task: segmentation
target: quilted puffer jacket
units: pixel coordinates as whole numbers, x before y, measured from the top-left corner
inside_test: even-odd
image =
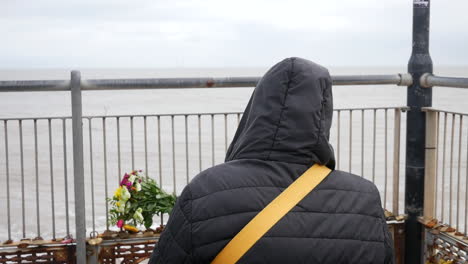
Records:
[[[334,168],[334,150],[328,142],[333,110],[331,83],[331,77],[326,69],[310,61],[298,58],[288,58],[277,64],[268,71],[255,88],[227,154],[224,163],[208,169],[196,176],[180,195],[169,219],[167,226],[155,248],[150,263],[166,264],[209,264],[221,250],[249,221],[308,168],[317,163]],[[342,171],[335,170],[258,241],[237,263],[255,264],[286,264],[389,263],[393,263],[392,241],[384,217],[378,190],[374,184],[358,176]]]

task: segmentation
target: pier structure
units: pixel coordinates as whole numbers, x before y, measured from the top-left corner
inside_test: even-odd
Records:
[[[105,194],[107,198],[110,175],[108,159],[110,145],[115,143],[118,175],[123,173],[121,124],[129,125],[130,133],[127,139],[130,143],[130,166],[134,170],[138,153],[142,153],[144,168],[148,171],[149,157],[159,163],[156,179],[161,186],[169,186],[176,195],[180,186],[189,182],[192,171],[201,170],[207,162],[204,153],[210,151],[208,165],[216,165],[216,158],[229,144],[228,132],[234,129],[242,114],[237,112],[123,115],[119,116],[82,116],[82,93],[95,90],[174,89],[224,89],[255,86],[261,77],[116,79],[82,79],[79,71],[72,71],[70,80],[0,81],[0,92],[19,92],[68,91],[71,96],[71,116],[16,118],[1,118],[4,147],[1,158],[5,165],[5,171],[0,174],[6,197],[0,201],[6,205],[7,228],[0,239],[8,241],[0,246],[0,263],[28,258],[50,260],[50,263],[67,263],[72,260],[78,263],[110,263],[117,258],[141,260],[148,256],[158,238],[137,236],[127,239],[106,240],[98,244],[89,243],[101,231],[96,228],[99,213],[95,211],[95,193],[102,190],[91,190],[91,203],[84,187],[90,183],[94,186],[96,174],[97,148],[102,159]],[[388,222],[394,235],[397,263],[435,263],[440,259],[452,259],[454,263],[466,263],[468,256],[467,224],[468,192],[468,130],[467,113],[453,112],[432,108],[432,87],[468,88],[468,78],[447,77],[434,75],[429,50],[429,34],[430,0],[413,0],[413,30],[412,53],[408,65],[408,72],[384,75],[354,75],[332,76],[333,86],[385,85],[389,90],[393,86],[407,86],[407,105],[399,107],[384,107],[336,109],[332,138],[337,151],[338,168],[359,174],[376,183],[382,196],[382,203],[388,213]],[[51,187],[50,204],[45,204],[36,189],[36,228],[37,240],[22,244],[20,239],[26,236],[24,180],[24,128],[30,124],[35,144],[32,159],[35,164],[36,187],[39,179],[46,180],[44,175],[38,175],[38,127],[41,123],[48,126],[50,179]],[[55,221],[57,196],[54,191],[54,184],[59,176],[63,177],[66,220],[64,234],[75,239],[66,244],[58,240],[60,232]],[[63,175],[53,174],[54,168],[59,166],[52,157],[52,127],[58,124],[62,127]],[[44,206],[50,207],[52,213],[50,222],[52,237],[42,238],[40,213]],[[22,200],[12,201],[12,170],[21,172]],[[148,155],[153,153],[148,144],[150,122],[154,122],[157,132],[155,157]],[[384,173],[376,172],[378,153],[383,153]],[[67,154],[72,151],[73,173],[68,176]],[[172,171],[163,175],[162,159],[170,161]],[[10,139],[19,136],[20,150],[11,149]],[[144,144],[139,149],[135,143],[135,136],[137,132],[143,135]],[[10,157],[14,151],[19,151],[20,162],[12,161]],[[109,129],[115,131],[116,142],[110,143]],[[11,228],[14,222],[23,228],[17,232]],[[73,203],[68,191],[68,185],[73,186]],[[162,149],[165,135],[170,144]],[[379,132],[385,143],[378,145]],[[12,211],[20,207],[20,218]],[[184,144],[182,150],[176,153],[179,149],[177,142]],[[109,229],[106,206],[105,225]],[[73,207],[75,216],[71,217],[68,212]],[[164,223],[168,216],[162,216],[159,222]],[[369,117],[374,121],[369,124],[364,121]],[[167,133],[160,132],[166,123]],[[177,172],[183,166],[184,176]],[[72,145],[66,144],[71,136]],[[96,128],[101,135],[97,139]],[[12,130],[19,132],[13,136]],[[208,140],[203,134],[209,134]]]

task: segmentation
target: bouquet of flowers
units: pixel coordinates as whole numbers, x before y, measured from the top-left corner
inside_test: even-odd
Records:
[[[153,223],[153,216],[166,213],[170,213],[175,203],[176,197],[163,191],[156,183],[153,179],[141,176],[142,170],[137,171],[133,170],[130,174],[126,173],[120,183],[120,186],[116,189],[112,198],[108,198],[107,200],[111,206],[109,210],[109,221],[111,225],[117,225],[123,232],[123,229],[134,233],[138,232],[137,225],[144,225],[148,231]]]

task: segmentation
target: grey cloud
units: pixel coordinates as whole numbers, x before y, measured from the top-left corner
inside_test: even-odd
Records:
[[[0,68],[87,67],[98,68],[119,67],[123,68],[134,67],[248,67],[269,65],[286,56],[301,56],[316,60],[328,65],[406,65],[411,51],[411,2],[406,0],[384,1],[375,0],[295,2],[298,6],[290,7],[283,1],[261,1],[236,7],[237,2],[207,1],[154,1],[138,0],[134,1],[112,0],[93,1],[89,0],[71,1],[46,0],[38,1],[19,1],[5,0],[0,2],[0,33],[5,41],[0,44]],[[436,63],[445,64],[468,64],[468,53],[464,47],[468,42],[468,34],[463,26],[467,24],[468,18],[462,15],[468,4],[461,0],[455,0],[456,6],[445,6],[437,2],[433,4],[432,17],[431,52]],[[299,13],[305,17],[295,18],[286,12],[301,9],[301,4],[308,5]],[[333,18],[337,19],[336,25],[327,25],[318,18],[312,17],[318,14],[328,16],[327,21],[333,24]],[[307,23],[301,27],[295,21]],[[281,22],[291,22],[284,26]]]

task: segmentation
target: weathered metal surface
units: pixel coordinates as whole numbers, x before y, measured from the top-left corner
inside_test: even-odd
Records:
[[[461,236],[456,236],[455,233],[449,233],[443,232],[437,229],[430,228],[426,228],[425,231],[425,262],[429,264],[447,263],[456,264],[464,264],[468,263],[468,241]]]
[[[403,264],[404,262],[404,244],[405,240],[404,227],[404,222],[402,221],[386,221],[393,239],[394,245],[393,243],[394,249],[394,259],[396,264]]]
[[[432,73],[433,70],[431,58],[429,54],[429,36],[430,0],[415,0],[413,3],[413,12],[412,53],[408,65],[408,71],[413,77],[413,83],[407,88],[407,104],[410,108],[407,114],[406,141],[405,192],[405,213],[408,217],[405,223],[405,263],[418,264],[422,263],[422,228],[416,219],[423,214],[424,197],[425,151],[425,125],[426,120],[425,113],[421,112],[421,107],[431,106],[432,102],[432,88],[422,88],[419,81],[422,74],[427,73]]]
[[[38,246],[30,248],[22,249],[13,249],[10,251],[0,251],[0,264],[21,263],[32,263],[55,264],[72,264],[76,263],[74,257],[75,245],[63,245],[57,244],[50,246]]]
[[[86,252],[88,263],[94,259],[99,263],[105,264],[126,263],[140,263],[145,260],[149,259],[159,238],[159,235],[146,236],[143,234],[138,234],[126,239],[110,239],[95,241],[89,238],[86,248]],[[20,243],[16,243],[6,246],[0,248],[0,264],[13,263],[55,263],[59,264],[64,263],[78,263],[74,257],[76,248],[74,244],[60,244],[60,242],[50,241],[40,243],[32,241],[24,245],[27,248],[20,248]],[[404,222],[392,220],[387,222],[394,240],[395,258],[397,264],[403,264],[404,238]]]
[[[82,108],[81,91],[81,77],[79,72],[73,71],[71,74],[71,95],[72,117],[73,143],[74,192],[75,194],[75,215],[79,217],[75,217],[76,237],[76,254],[78,263],[86,263],[86,233],[85,200],[85,191],[84,187],[85,183],[84,179],[83,150]]]
[[[421,86],[427,88],[429,88],[435,86],[445,87],[462,88],[468,88],[468,78],[445,77],[440,76],[436,76],[427,72],[420,77]]]
[[[462,112],[448,111],[432,107],[423,107],[421,110],[425,112],[431,112],[429,111],[445,113],[450,114],[460,115],[464,116],[468,116],[468,112]]]
[[[169,89],[202,88],[225,88],[248,87],[254,87],[262,77],[229,77],[213,78],[207,77],[205,78],[162,78],[140,79],[98,79],[82,80],[82,90],[105,90],[136,89]],[[344,75],[332,76],[333,85],[382,85],[389,84],[406,86],[412,83],[411,75],[407,74],[391,74],[387,75]],[[0,81],[0,92],[48,91],[70,91],[70,81],[64,80],[32,80],[30,81]]]
[[[70,91],[70,80],[36,80],[18,81],[0,81],[0,92],[4,92],[11,91],[15,92],[36,91]]]
[[[139,263],[144,260],[149,259],[154,249],[156,243],[158,239],[157,237],[153,237],[148,239],[139,241],[128,241],[112,242],[104,243],[97,247],[98,257],[98,262],[102,264],[113,264],[119,261],[123,264],[129,263]]]
[[[437,159],[437,144],[438,132],[437,127],[438,123],[437,114],[436,112],[426,112],[426,150],[425,167],[424,196],[424,207],[423,209],[424,217],[432,219],[436,217],[435,206],[437,197],[435,191],[436,187]]]

